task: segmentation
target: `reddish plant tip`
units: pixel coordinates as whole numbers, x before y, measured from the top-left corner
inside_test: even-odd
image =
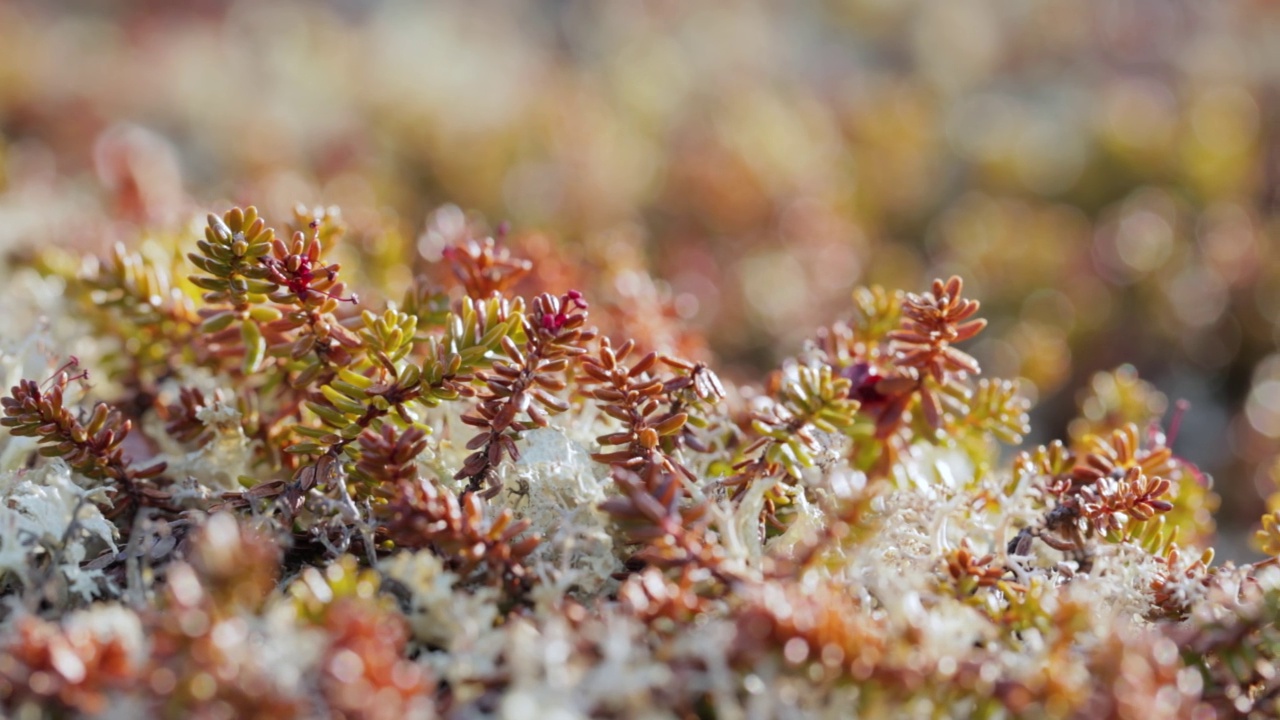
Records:
[[[313,252],[289,254],[286,258],[263,257],[261,262],[267,269],[270,279],[274,282],[284,286],[301,301],[305,301],[312,292],[331,298],[337,301],[358,304],[358,296],[354,293],[347,298],[328,289],[312,286],[318,281],[332,283],[336,280],[337,274],[336,266],[317,268]]]
[[[848,397],[866,405],[872,405],[889,399],[875,387],[885,377],[868,362],[857,362],[844,370],[841,374],[852,382]]]
[[[1171,447],[1175,442],[1178,436],[1182,422],[1191,405],[1189,401],[1184,398],[1176,401],[1173,415],[1171,419],[1166,444]]]
[[[441,256],[452,265],[453,274],[462,284],[467,294],[473,298],[485,298],[502,294],[508,291],[533,269],[532,263],[527,260],[513,257],[508,249],[500,246],[493,237],[481,239],[469,238],[445,247]]]
[[[544,329],[550,331],[559,331],[571,318],[571,312],[588,309],[588,305],[582,298],[582,294],[575,290],[571,290],[562,297],[558,308],[555,312],[542,315],[540,323]],[[557,307],[553,299],[549,304],[553,308]]]
[[[567,316],[564,312],[560,312],[553,315],[545,315],[541,318],[544,329],[551,330],[558,330],[564,325],[567,320]]]
[[[589,307],[583,295],[580,291],[571,289],[565,295],[566,302],[572,302],[576,309],[586,309]]]
[[[80,361],[75,355],[71,355],[66,362],[53,371],[50,377],[41,383],[41,387],[46,387],[56,381],[58,384],[63,385],[73,381],[82,379],[87,380],[89,376],[89,371],[85,369],[73,375],[69,373],[79,367]]]

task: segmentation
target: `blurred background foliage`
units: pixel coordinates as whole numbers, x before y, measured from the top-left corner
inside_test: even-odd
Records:
[[[256,202],[269,218],[285,218],[295,202],[340,205],[353,237],[344,266],[394,297],[468,217],[509,221],[516,250],[538,261],[545,285],[581,287],[605,306],[656,305],[702,334],[672,341],[697,345],[730,377],[753,378],[798,348],[815,327],[850,313],[850,288],[869,283],[923,289],[931,277],[960,273],[993,325],[973,349],[988,375],[1017,378],[1036,404],[1034,440],[1063,435],[1095,373],[1128,362],[1170,398],[1190,401],[1175,448],[1217,477],[1226,531],[1255,523],[1280,443],[1280,247],[1276,246],[1280,177],[1280,4],[1270,2],[870,0],[782,3],[414,1],[6,0],[0,6],[0,235],[11,259],[48,243],[103,253],[115,239],[135,243],[141,226],[181,229],[199,209],[231,202]]]

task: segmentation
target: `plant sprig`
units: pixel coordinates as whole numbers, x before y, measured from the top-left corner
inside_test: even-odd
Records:
[[[132,427],[131,421],[105,403],[97,403],[87,419],[81,420],[65,403],[65,392],[71,377],[65,372],[58,372],[46,390],[33,380],[21,380],[0,403],[5,413],[0,421],[13,435],[37,438],[42,456],[62,458],[76,472],[90,479],[105,482],[120,491],[121,498],[109,505],[107,515],[117,518],[146,504],[163,504],[169,496],[156,488],[146,486],[146,481],[160,476],[167,468],[163,461],[143,468],[135,468],[121,446]]]
[[[549,416],[569,410],[569,402],[554,394],[567,388],[565,376],[574,359],[586,352],[584,344],[594,337],[594,331],[585,329],[587,304],[576,290],[558,297],[544,293],[533,300],[528,311],[520,316],[520,328],[524,343],[518,343],[510,333],[500,340],[505,358],[493,361],[490,371],[480,371],[476,376],[483,384],[479,392],[479,404],[462,418],[463,422],[482,431],[466,444],[472,452],[454,478],[468,480],[468,491],[477,491],[487,482],[491,484],[490,492],[496,492],[500,486],[493,483],[494,469],[505,457],[515,460],[520,456],[514,439],[530,425],[544,427],[549,424]]]
[[[280,310],[266,305],[269,294],[276,292],[279,286],[271,280],[268,268],[258,260],[270,254],[275,236],[255,207],[244,208],[233,208],[222,215],[208,214],[204,239],[197,241],[198,252],[188,254],[188,260],[205,274],[189,275],[189,281],[206,291],[202,297],[209,306],[200,310],[202,341],[215,357],[241,357],[241,373],[248,375],[259,369],[266,355],[267,344],[260,325],[281,318]]]
[[[380,316],[368,313],[363,316],[365,327],[361,334],[370,344],[372,359],[362,371],[342,369],[321,391],[323,397],[305,404],[321,423],[317,426],[298,424],[295,431],[314,440],[291,445],[289,451],[297,454],[340,453],[366,429],[379,430],[384,420],[393,415],[406,425],[418,422],[412,404],[428,406],[475,395],[474,372],[492,364],[503,339],[517,327],[519,312],[509,301],[498,299],[477,302],[465,297],[457,314],[451,316],[444,337],[431,337],[426,343],[426,356],[420,365],[410,357],[416,318],[389,308]]]

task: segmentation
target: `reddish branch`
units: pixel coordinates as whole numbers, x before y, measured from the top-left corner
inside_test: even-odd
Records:
[[[562,296],[543,294],[534,299],[529,310],[521,319],[526,342],[520,346],[507,335],[501,341],[506,360],[494,361],[491,371],[476,374],[485,384],[479,392],[480,403],[462,418],[463,422],[481,430],[466,446],[473,451],[455,477],[468,481],[467,492],[476,492],[487,482],[491,484],[489,495],[496,494],[500,486],[494,482],[494,469],[505,457],[515,460],[520,455],[514,440],[531,425],[542,427],[548,425],[549,415],[566,411],[570,404],[553,394],[566,388],[565,373],[573,359],[586,352],[581,344],[594,337],[594,330],[584,330],[587,305],[580,293],[572,290]]]
[[[134,469],[120,446],[132,428],[132,422],[104,403],[97,404],[86,422],[81,422],[64,403],[64,393],[70,377],[63,371],[53,379],[50,389],[45,392],[36,381],[23,380],[11,389],[10,396],[0,399],[4,412],[0,425],[8,427],[13,435],[35,437],[42,446],[41,455],[62,457],[72,469],[85,477],[110,483],[122,491],[124,498],[111,504],[107,514],[113,518],[146,504],[162,504],[169,497],[166,493],[145,485],[144,481],[159,476],[167,467],[162,462],[143,469]]]

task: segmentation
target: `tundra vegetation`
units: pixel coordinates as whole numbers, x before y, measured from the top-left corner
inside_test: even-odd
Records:
[[[297,208],[289,218],[264,218],[254,206],[218,211],[186,232],[152,233],[99,259],[52,247],[28,259],[13,285],[57,319],[5,344],[0,481],[0,703],[8,717],[533,717],[850,717],[1205,718],[1279,713],[1280,519],[1265,514],[1257,543],[1271,558],[1250,564],[1213,563],[1212,481],[1174,449],[1179,414],[1128,366],[1092,378],[1067,438],[1024,448],[1029,407],[1016,382],[986,377],[965,347],[987,324],[957,276],[905,291],[866,286],[765,378],[729,382],[702,358],[700,340],[660,292],[605,306],[561,280],[586,272],[563,259],[527,259],[475,222],[440,224],[438,259],[406,287],[356,287],[336,258],[346,230],[337,208]]]

